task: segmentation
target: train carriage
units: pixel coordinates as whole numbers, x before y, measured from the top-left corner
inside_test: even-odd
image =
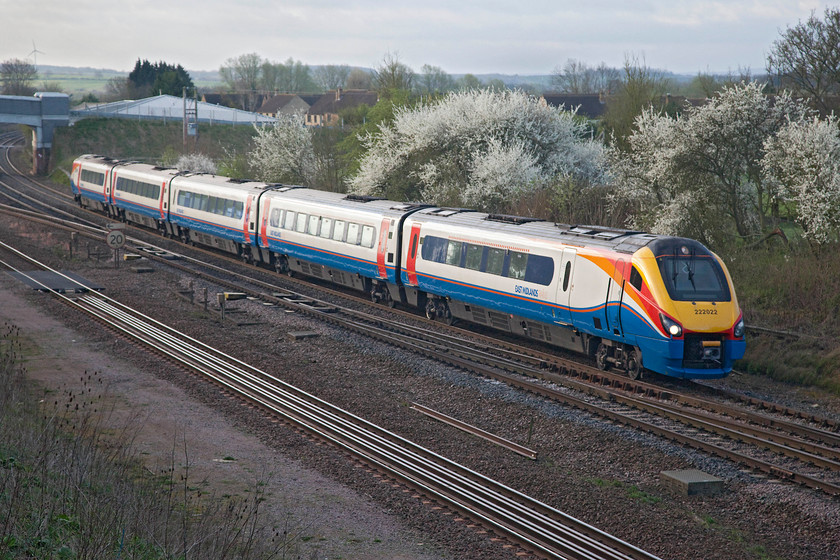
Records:
[[[568,226],[524,218],[491,215],[455,209],[432,208],[418,212],[405,221],[403,232],[408,247],[403,258],[402,278],[409,303],[425,306],[427,316],[450,320],[460,318],[592,355],[600,367],[614,365],[625,369],[635,378],[646,368],[677,377],[723,377],[731,370],[732,362],[743,355],[743,323],[728,273],[717,258],[696,241],[590,226]],[[686,288],[694,283],[706,287],[693,293]]]
[[[71,174],[71,188],[76,199],[82,207],[89,208],[106,213],[111,214],[111,201],[112,171],[116,166],[124,164],[118,160],[103,156],[87,154],[77,158],[74,162]]]
[[[152,229],[156,229],[162,232],[166,230],[167,217],[169,212],[169,190],[171,180],[179,174],[177,169],[157,167],[152,165],[136,163],[123,165],[114,168],[112,172],[112,181],[111,203],[117,210],[118,218],[143,225]]]
[[[302,188],[278,186],[267,191],[260,199],[258,208],[260,219],[258,243],[261,250],[260,260],[272,263],[279,272],[298,272],[315,277],[328,279],[336,283],[371,293],[372,297],[390,303],[400,299],[397,268],[399,262],[400,246],[399,230],[405,216],[424,206],[402,204],[370,197],[339,194]]]
[[[185,242],[191,242],[209,246],[250,259],[253,252],[251,247],[256,243],[256,201],[266,188],[266,184],[261,182],[239,181],[220,176],[205,174],[185,174],[172,178],[169,202],[170,209],[167,232]]]

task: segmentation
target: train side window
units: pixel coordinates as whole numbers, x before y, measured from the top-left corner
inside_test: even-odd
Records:
[[[361,245],[364,247],[370,248],[374,246],[375,232],[375,228],[365,224],[362,228]]]
[[[294,225],[296,220],[296,213],[291,211],[286,211],[285,217],[283,225],[283,229],[292,230],[294,229]]]
[[[201,211],[207,211],[208,205],[208,201],[209,197],[210,196],[206,195],[201,194],[203,195],[198,195],[198,207],[197,209]]]
[[[345,226],[345,222],[342,220],[335,220],[332,236],[332,239],[338,241],[344,241]]]
[[[509,278],[518,279],[524,279],[526,274],[526,270],[528,258],[528,254],[516,251],[512,251],[510,257],[510,261],[508,275]]]
[[[320,227],[320,237],[325,239],[329,239],[332,233],[332,224],[333,222],[331,218],[322,217]]]
[[[487,257],[487,261],[485,269],[485,272],[496,275],[502,275],[504,268],[505,252],[503,249],[489,248]]]
[[[359,224],[351,222],[347,226],[347,233],[345,242],[350,244],[357,245],[359,244],[359,238],[360,228]]]
[[[452,241],[450,240],[447,248],[446,259],[446,264],[457,266],[460,266],[461,262],[462,250],[463,242]]]
[[[310,215],[307,229],[307,233],[311,235],[318,235],[318,230],[320,223],[320,216]]]
[[[282,210],[278,208],[273,208],[270,213],[269,222],[270,226],[275,228],[279,227],[282,220]]]
[[[570,274],[572,265],[571,261],[567,261],[565,266],[563,284],[563,292],[567,291],[569,286],[570,280]]]
[[[302,233],[305,232],[307,222],[308,218],[308,215],[303,213],[298,213],[295,227],[295,231]]]
[[[465,268],[472,270],[480,270],[483,252],[483,247],[479,245],[467,244],[465,262]]]
[[[421,255],[423,260],[440,263],[444,263],[446,258],[447,252],[448,240],[433,236],[425,236],[421,241]]]
[[[226,200],[225,205],[225,216],[231,218],[235,217],[235,210],[236,202],[232,200]]]
[[[643,285],[643,281],[642,277],[638,271],[635,266],[632,266],[630,278],[630,284],[634,287],[639,291],[641,291]]]
[[[234,218],[239,219],[243,218],[244,207],[244,203],[241,201],[236,201],[235,204]]]
[[[524,280],[530,282],[546,286],[550,284],[553,278],[554,270],[554,262],[552,258],[540,255],[531,254],[528,257]]]

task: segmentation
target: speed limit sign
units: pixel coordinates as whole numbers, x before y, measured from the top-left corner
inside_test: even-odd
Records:
[[[124,232],[120,229],[115,229],[108,232],[106,236],[106,242],[108,246],[114,249],[118,249],[122,248],[125,244],[126,239]]]

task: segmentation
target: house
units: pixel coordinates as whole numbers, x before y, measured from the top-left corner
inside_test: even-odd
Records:
[[[321,96],[307,111],[305,125],[330,127],[340,125],[339,112],[363,105],[374,106],[378,100],[378,95],[376,91],[356,90],[344,90],[340,89],[329,91]]]
[[[280,94],[267,98],[264,102],[257,110],[258,113],[268,116],[275,117],[279,117],[285,115],[292,115],[303,116],[309,110],[310,106],[301,96],[294,94]]]
[[[551,107],[558,108],[562,106],[565,110],[570,111],[577,109],[577,114],[590,119],[599,119],[606,112],[606,100],[604,94],[572,94],[546,93],[541,96],[541,102]]]

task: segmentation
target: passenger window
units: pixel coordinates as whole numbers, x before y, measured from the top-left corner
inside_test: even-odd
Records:
[[[345,226],[345,222],[341,220],[335,220],[332,236],[332,239],[338,241],[344,241]]]
[[[346,242],[350,244],[357,245],[359,244],[359,234],[360,228],[359,224],[355,223],[348,223],[347,230]]]
[[[642,289],[643,283],[643,279],[638,271],[635,266],[632,266],[630,278],[630,284],[634,287],[639,291],[643,290]]]
[[[235,204],[235,208],[234,217],[237,219],[241,219],[243,215],[244,205],[245,204],[241,201],[236,201]]]
[[[527,253],[512,251],[510,257],[510,262],[508,274],[508,278],[519,279],[524,279],[525,277],[528,255]]]
[[[197,209],[201,211],[208,211],[208,199],[209,199],[208,195],[199,195],[199,204]]]
[[[331,228],[332,224],[332,219],[328,218],[321,218],[320,231],[320,237],[325,239],[329,239],[332,232]]]
[[[461,258],[462,247],[463,243],[450,240],[447,248],[446,259],[446,264],[457,266],[460,266]]]
[[[285,215],[285,219],[283,229],[292,230],[294,229],[294,225],[296,220],[296,212],[287,211]]]
[[[295,227],[295,231],[302,233],[305,232],[308,219],[308,215],[303,213],[298,213]]]
[[[448,240],[432,236],[426,236],[420,240],[421,246],[421,255],[423,260],[440,263],[444,263],[446,258],[447,252]]]
[[[320,222],[320,216],[311,215],[309,218],[307,233],[311,235],[318,235],[318,229]]]
[[[280,226],[282,215],[280,209],[275,208],[271,210],[269,222],[270,222],[270,226],[276,228]]]
[[[375,228],[371,226],[365,225],[362,229],[361,245],[364,247],[370,248],[374,246]]]
[[[553,278],[554,266],[554,262],[552,258],[544,256],[531,254],[528,257],[525,275],[525,281],[540,284],[546,286],[550,284]]]
[[[468,244],[466,249],[465,268],[472,270],[478,270],[480,269],[483,252],[483,247],[478,245]]]
[[[489,248],[488,251],[487,262],[485,272],[496,275],[501,275],[503,272],[505,255],[505,251],[502,249]]]

